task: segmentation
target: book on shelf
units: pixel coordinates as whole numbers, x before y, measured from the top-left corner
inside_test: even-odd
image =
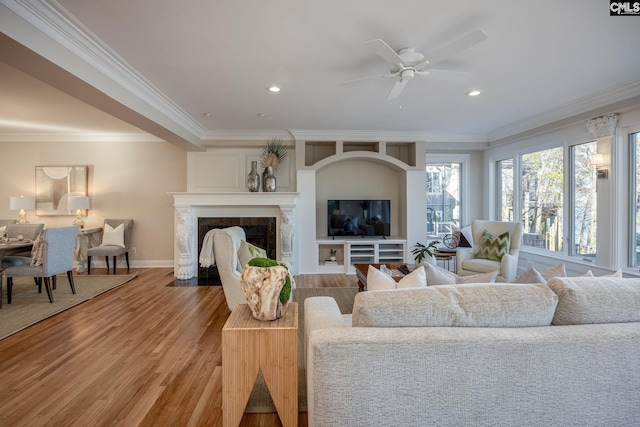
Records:
[[[337,261],[325,260],[324,263],[324,265],[338,265],[338,262]]]

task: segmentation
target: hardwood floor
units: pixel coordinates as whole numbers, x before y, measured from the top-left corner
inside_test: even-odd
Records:
[[[173,270],[169,268],[139,269],[139,276],[123,286],[56,315],[0,341],[0,426],[221,426],[221,330],[229,314],[221,287],[173,287]],[[357,286],[355,276],[335,275],[307,275],[297,277],[297,287]],[[282,425],[276,413],[270,414],[244,414],[241,426],[249,427]],[[299,426],[307,426],[306,413],[300,413]],[[93,269],[92,274],[106,274],[106,269]]]

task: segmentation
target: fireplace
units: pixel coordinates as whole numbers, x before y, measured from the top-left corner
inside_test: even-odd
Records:
[[[200,253],[205,235],[209,230],[217,228],[224,228],[234,226],[239,226],[244,229],[246,236],[246,241],[266,250],[268,258],[276,259],[276,217],[226,217],[210,218],[202,217],[198,219],[198,253]],[[220,279],[216,265],[207,268],[199,267],[198,274],[198,280],[199,284],[214,285],[221,285]]]
[[[199,254],[204,236],[209,229],[238,225],[245,229],[248,241],[266,249],[269,257],[288,264],[292,272],[296,273],[295,256],[297,249],[295,227],[297,213],[295,208],[299,193],[272,192],[260,192],[256,193],[244,192],[188,193],[170,193],[174,200],[174,276],[180,280],[187,280],[204,273],[209,275],[211,271],[201,271],[199,264]],[[266,218],[267,226],[261,223]],[[261,232],[263,226],[267,230]]]

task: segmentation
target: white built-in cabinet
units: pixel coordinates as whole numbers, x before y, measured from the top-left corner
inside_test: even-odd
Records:
[[[402,263],[406,262],[405,258],[406,248],[406,240],[399,239],[322,239],[317,241],[318,253],[318,272],[323,273],[341,273],[354,274],[354,270],[353,265],[363,263]],[[335,264],[330,262],[330,250],[336,250],[336,260]]]

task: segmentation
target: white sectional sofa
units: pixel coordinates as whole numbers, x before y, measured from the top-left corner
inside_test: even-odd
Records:
[[[359,293],[355,299],[351,326],[346,323],[332,297],[306,298],[304,312],[309,427],[342,426],[621,426],[640,425],[640,279],[600,278],[555,278],[545,285],[488,284],[443,286]]]

